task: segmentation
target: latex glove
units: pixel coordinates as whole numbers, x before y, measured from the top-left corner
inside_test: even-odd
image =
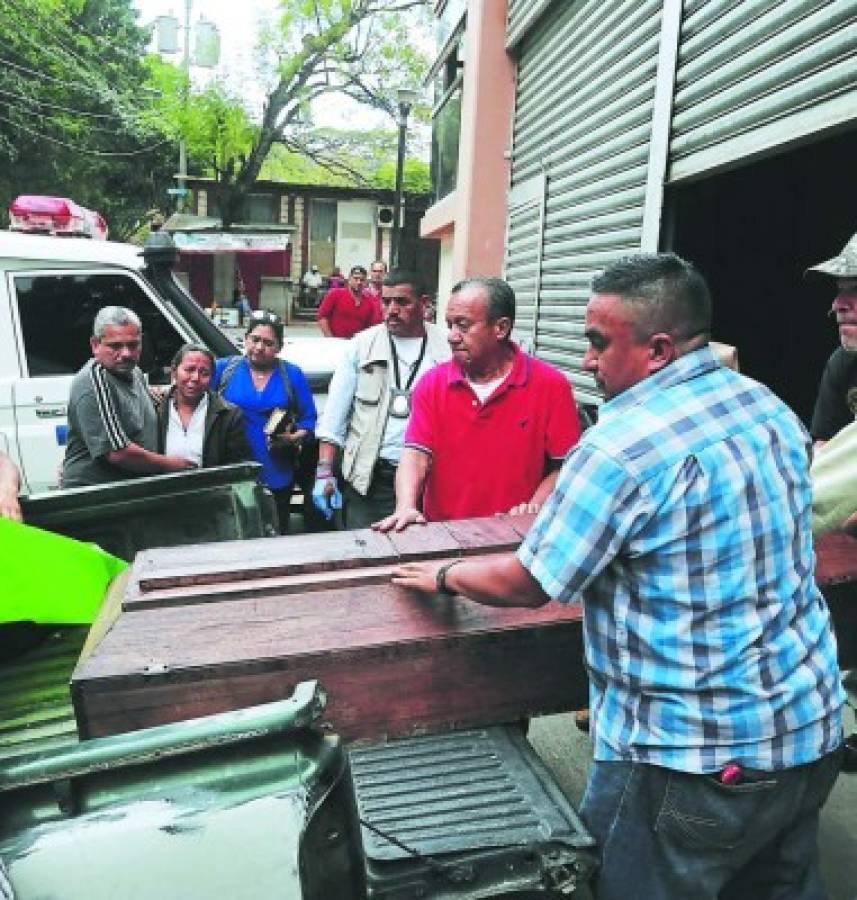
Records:
[[[342,497],[334,478],[330,477],[316,478],[312,493],[312,500],[314,505],[325,517],[328,521],[333,518],[334,511],[342,508]]]

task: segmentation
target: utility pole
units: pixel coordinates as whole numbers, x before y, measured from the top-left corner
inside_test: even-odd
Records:
[[[184,79],[184,106],[186,111],[188,101],[190,58],[190,33],[192,0],[185,0],[185,11],[182,62],[181,66]],[[185,207],[187,166],[187,147],[185,138],[182,134],[179,145],[178,187],[180,191],[177,197],[177,212],[183,212]]]
[[[196,41],[193,59],[191,57],[191,22],[192,0],[184,0],[185,4],[180,64],[184,82],[182,99],[186,110],[189,102],[191,65],[208,69],[214,68],[218,64],[220,52],[220,39],[217,27],[214,23],[204,20],[202,16],[194,29]],[[155,28],[157,39],[157,52],[171,56],[179,52],[178,32],[181,27],[177,18],[173,14],[156,17]],[[176,211],[181,212],[186,208],[187,182],[187,147],[185,139],[181,137],[179,143],[179,153],[178,170],[176,174],[177,187],[168,188],[168,194],[176,199]]]

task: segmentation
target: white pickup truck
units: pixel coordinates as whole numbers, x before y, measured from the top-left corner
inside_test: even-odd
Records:
[[[0,448],[18,464],[23,476],[22,491],[33,494],[56,487],[60,462],[64,451],[67,403],[71,378],[90,356],[89,339],[95,314],[104,305],[121,305],[133,309],[143,321],[143,350],[140,365],[152,385],[168,383],[170,358],[185,341],[202,342],[219,357],[237,352],[234,345],[172,275],[177,252],[168,233],[155,233],[145,249],[120,243],[0,232]],[[303,337],[285,344],[282,355],[302,368],[310,381],[317,403],[321,403],[344,342],[318,337]]]

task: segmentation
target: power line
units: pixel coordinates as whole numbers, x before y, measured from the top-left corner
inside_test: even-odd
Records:
[[[5,90],[0,87],[0,94],[9,97],[42,107],[54,109],[83,117],[101,119],[117,119],[122,120],[122,116],[115,113],[101,113],[89,112],[45,101],[35,98]]]
[[[133,157],[145,154],[166,145],[171,145],[174,141],[166,140],[160,141],[152,145],[132,151],[102,151],[85,149],[39,132],[20,123],[16,123],[4,116],[0,115],[0,121],[5,122],[14,128],[22,130],[38,138],[74,151],[81,154],[104,158]]]
[[[39,119],[50,124],[58,124],[52,116],[24,106],[12,101],[6,100],[5,105],[11,110],[13,110],[22,115],[31,118]],[[85,126],[88,132],[95,132],[104,134],[108,134],[115,137],[117,133],[117,127],[105,127],[87,123]],[[0,90],[0,94],[4,93]]]
[[[17,64],[4,58],[0,58],[0,63],[11,68],[35,77],[42,80],[69,86],[69,79],[55,77]],[[77,82],[72,85],[81,89],[86,93],[101,98],[100,94],[88,85]]]

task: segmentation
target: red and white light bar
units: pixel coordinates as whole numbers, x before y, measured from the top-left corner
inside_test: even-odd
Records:
[[[80,206],[70,199],[40,195],[20,195],[10,204],[10,230],[23,232],[70,236],[79,236],[102,240],[107,240],[107,223],[99,213]]]

